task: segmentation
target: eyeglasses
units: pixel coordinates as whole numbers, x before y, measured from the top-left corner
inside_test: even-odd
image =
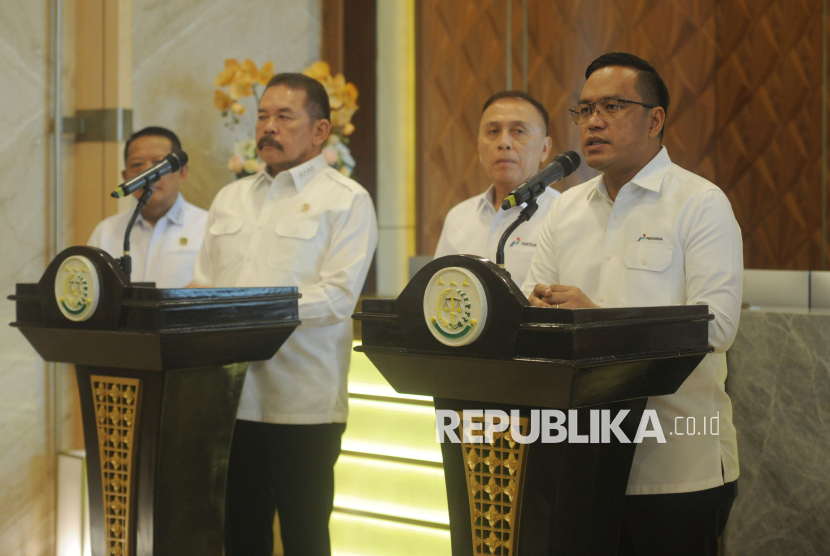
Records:
[[[623,104],[636,104],[648,108],[655,108],[655,106],[645,104],[640,102],[622,99],[606,99],[592,103],[578,104],[569,109],[573,123],[578,126],[582,126],[586,125],[595,111],[601,120],[607,122],[619,119],[622,115]]]

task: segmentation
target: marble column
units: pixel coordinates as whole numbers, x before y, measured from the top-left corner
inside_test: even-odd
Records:
[[[756,311],[743,311],[736,341],[727,353],[729,373],[726,386],[733,403],[734,420],[737,430],[740,465],[739,494],[732,511],[724,539],[726,555],[777,556],[782,554],[825,555],[830,547],[830,315],[780,313]]]
[[[0,106],[0,233],[0,355],[0,554],[35,556],[52,554],[54,506],[54,440],[51,386],[46,366],[18,331],[7,325],[14,320],[14,304],[5,298],[14,292],[14,283],[38,281],[48,256],[49,118],[49,37],[50,3],[45,0],[3,0],[0,7],[0,97],[4,100]]]

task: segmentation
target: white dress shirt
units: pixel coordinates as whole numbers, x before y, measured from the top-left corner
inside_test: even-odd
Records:
[[[328,167],[322,155],[272,178],[264,171],[229,184],[220,191],[211,205],[205,241],[197,259],[194,283],[219,287],[262,287],[297,286],[302,296],[299,302],[299,317],[302,322],[271,360],[251,363],[244,386],[237,419],[286,424],[317,424],[347,421],[347,379],[352,341],[351,316],[364,283],[377,242],[376,216],[370,196],[359,184]]]
[[[661,444],[649,437],[637,446],[628,484],[627,494],[656,494],[700,491],[736,480],[739,474],[736,434],[732,421],[732,406],[724,386],[727,373],[725,353],[735,338],[740,315],[743,266],[741,233],[726,195],[712,183],[672,163],[665,147],[611,201],[601,175],[564,193],[546,219],[523,291],[528,295],[536,283],[577,286],[595,303],[603,307],[625,307],[706,304],[715,318],[709,324],[709,341],[716,353],[707,355],[674,395],[649,398],[647,408],[656,410],[667,444]],[[687,417],[694,417],[695,433],[703,433],[703,419],[719,416],[719,435],[687,434]]]
[[[526,203],[505,211],[500,206],[497,212],[494,206],[495,185],[491,185],[485,192],[470,198],[453,207],[447,214],[435,253],[435,258],[455,254],[472,254],[495,261],[498,242],[505,231],[519,216]],[[505,267],[516,284],[521,285],[526,277],[542,226],[546,215],[561,193],[549,186],[537,200],[538,208],[534,216],[527,222],[520,225],[505,244]]]
[[[139,214],[130,235],[131,267],[131,282],[155,282],[157,288],[181,288],[190,283],[196,259],[204,237],[208,212],[189,203],[180,194],[166,214],[158,220],[154,227]],[[122,257],[124,236],[132,213],[132,209],[104,219],[95,228],[88,241],[89,246],[101,248],[115,258]]]

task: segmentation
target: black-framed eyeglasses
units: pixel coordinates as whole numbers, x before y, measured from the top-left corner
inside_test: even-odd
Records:
[[[595,111],[600,119],[607,122],[620,118],[622,115],[623,104],[636,104],[650,109],[656,107],[645,103],[629,100],[608,98],[592,103],[579,104],[572,107],[569,110],[573,123],[578,126],[586,125]]]

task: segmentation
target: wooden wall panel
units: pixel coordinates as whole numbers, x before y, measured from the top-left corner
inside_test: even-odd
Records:
[[[571,124],[566,109],[577,101],[587,65],[600,54],[613,50],[632,52],[650,61],[665,79],[671,95],[664,142],[676,163],[713,181],[728,193],[744,236],[745,268],[822,269],[822,185],[821,181],[822,37],[822,0],[561,0],[528,0],[528,92],[544,103],[551,116],[552,153],[579,149],[578,129]],[[454,204],[486,188],[487,179],[477,162],[475,135],[481,101],[505,85],[506,9],[511,1],[512,88],[522,89],[522,13],[520,0],[439,2],[426,0],[419,3],[418,136],[419,253],[433,253],[445,214]],[[583,165],[576,175],[557,186],[565,189],[596,174]]]
[[[745,267],[773,269],[821,269],[821,179],[822,39],[822,0],[794,2],[783,0],[718,0],[717,134],[716,149],[719,157],[718,183],[728,194],[743,232]]]
[[[541,101],[550,112],[554,154],[568,150],[579,151],[578,130],[571,122],[566,110],[578,100],[587,65],[600,54],[613,50],[630,51],[652,62],[665,77],[672,96],[665,141],[674,161],[712,180],[715,176],[714,140],[715,68],[715,1],[593,0],[528,0],[528,92]],[[452,206],[487,187],[489,181],[478,163],[475,139],[481,104],[490,94],[505,88],[506,0],[483,3],[468,1],[451,2],[420,2],[418,95],[420,99],[419,124],[419,253],[433,253],[445,214]],[[522,89],[522,48],[521,1],[512,1],[512,88]],[[560,185],[567,188],[596,174],[584,164],[575,176]],[[479,18],[477,27],[470,18]]]
[[[476,141],[482,105],[490,95],[506,87],[506,0],[423,0],[417,4],[417,79],[418,221],[418,253],[433,253],[447,212],[455,204],[482,191],[488,184],[488,179],[479,162]]]
[[[605,52],[614,51],[630,52],[650,61],[665,79],[671,96],[664,141],[673,160],[682,166],[711,180],[715,179],[714,140],[715,69],[715,15],[714,0],[678,1],[622,0],[595,0],[579,2],[534,0],[529,3],[529,35],[530,39],[529,92],[544,103],[551,113],[553,152],[572,150],[580,152],[577,127],[571,123],[566,109],[576,103],[585,80],[584,73],[589,63]],[[577,175],[563,183],[561,187],[570,187],[597,174],[583,164]]]

